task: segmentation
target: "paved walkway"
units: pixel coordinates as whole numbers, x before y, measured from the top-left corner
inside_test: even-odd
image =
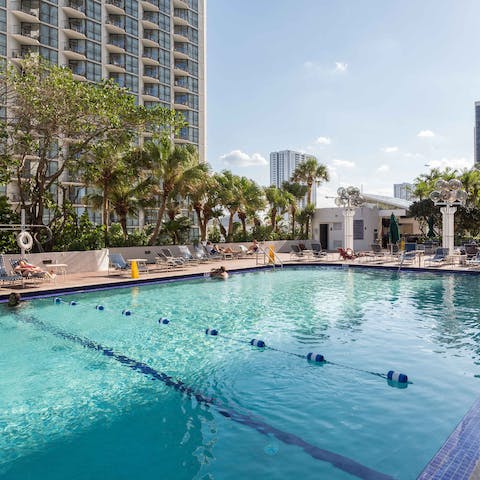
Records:
[[[175,268],[167,270],[163,269],[159,270],[155,265],[148,265],[149,272],[140,274],[140,279],[132,279],[129,272],[102,272],[88,272],[63,275],[57,275],[54,281],[48,281],[26,282],[24,286],[1,286],[0,291],[0,301],[5,300],[12,291],[18,292],[23,296],[27,296],[79,288],[93,288],[97,286],[104,286],[134,283],[151,282],[159,279],[181,277],[192,275],[203,275],[212,269],[223,265],[229,270],[249,269],[268,265],[261,254],[257,257],[251,255],[245,258],[210,261],[206,263],[194,264],[188,264],[181,268]],[[360,257],[354,260],[340,261],[338,253],[331,253],[318,260],[311,257],[300,258],[292,257],[288,254],[277,254],[284,265],[326,264],[351,265],[369,267],[382,267],[399,268],[399,261],[391,257]],[[469,267],[464,265],[446,264],[430,267],[422,256],[412,265],[402,265],[401,269],[430,269],[434,271],[457,271],[480,272],[480,267]]]

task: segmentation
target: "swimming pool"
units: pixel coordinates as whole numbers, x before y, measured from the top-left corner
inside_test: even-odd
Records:
[[[477,277],[319,267],[312,269],[290,269],[233,275],[226,283],[205,279],[62,296],[65,303],[55,304],[51,298],[23,303],[15,313],[0,305],[0,372],[0,477],[8,479],[45,478],[53,479],[130,478],[222,479],[265,478],[415,478],[439,448],[479,394],[480,327]],[[391,387],[381,375],[392,369],[407,373],[412,383],[405,389]],[[355,369],[330,364],[316,365],[286,352],[302,355],[312,351],[322,352],[329,361]],[[247,343],[254,337],[281,351],[255,348]],[[205,335],[206,327],[219,329],[219,337]],[[169,318],[170,324],[158,324],[159,317]],[[94,308],[101,303],[103,312]]]

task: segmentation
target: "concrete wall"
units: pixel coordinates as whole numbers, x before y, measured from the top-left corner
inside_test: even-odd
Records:
[[[328,245],[321,245],[325,249],[335,251],[340,247],[344,247],[344,217],[342,208],[324,208],[316,210],[313,220],[314,234],[314,239],[320,242],[320,224],[326,224],[328,233]],[[363,220],[364,224],[362,240],[354,240],[354,250],[370,250],[372,244],[375,240],[379,227],[380,218],[378,214],[378,209],[365,206],[355,210],[354,220]]]
[[[50,252],[27,254],[25,256],[29,262],[47,270],[49,266],[43,263],[44,260],[52,260],[52,263],[64,264],[68,265],[67,273],[78,273],[87,272],[106,271],[108,268],[108,249],[101,250],[69,252]],[[20,259],[20,254],[6,254],[4,257],[8,268],[10,265],[10,258]]]

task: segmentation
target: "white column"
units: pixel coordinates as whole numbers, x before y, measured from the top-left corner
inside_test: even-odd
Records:
[[[454,248],[454,215],[457,209],[456,207],[449,205],[440,208],[442,215],[442,248],[449,248],[449,255],[453,254]]]
[[[348,207],[343,210],[344,222],[344,248],[347,249],[349,248],[353,250],[353,218],[355,214],[355,209]]]

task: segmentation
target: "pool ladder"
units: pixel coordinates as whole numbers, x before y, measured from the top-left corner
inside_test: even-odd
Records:
[[[273,258],[274,256],[273,263],[270,257],[270,251],[266,251],[262,246],[258,246],[258,250],[255,255],[256,255],[256,265],[270,265],[273,267],[274,271],[278,265],[281,268],[283,268],[283,263],[282,261],[273,249]]]

